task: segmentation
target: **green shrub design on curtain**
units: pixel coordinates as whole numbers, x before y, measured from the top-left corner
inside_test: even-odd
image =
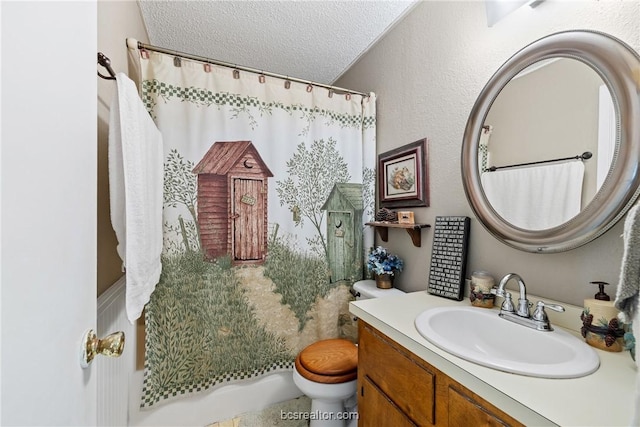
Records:
[[[145,375],[142,406],[150,405],[168,397],[195,391],[202,391],[220,382],[249,378],[249,374],[265,373],[265,362],[281,368],[290,368],[292,355],[281,339],[265,331],[256,321],[236,278],[229,259],[220,259],[213,263],[204,261],[201,253],[187,251],[182,254],[164,257],[162,277],[146,309],[146,329],[150,339],[146,340],[147,365],[154,366],[152,375]]]

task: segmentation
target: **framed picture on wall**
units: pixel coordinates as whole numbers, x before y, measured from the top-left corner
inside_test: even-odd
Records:
[[[380,206],[388,208],[401,207],[425,207],[429,206],[427,139],[425,138],[378,155],[378,182]]]

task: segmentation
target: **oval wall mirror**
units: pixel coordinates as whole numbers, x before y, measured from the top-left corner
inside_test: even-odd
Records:
[[[463,184],[467,198],[477,218],[494,237],[515,248],[536,253],[560,252],[578,247],[602,235],[620,219],[637,199],[640,186],[640,56],[624,42],[604,33],[580,30],[555,33],[526,46],[502,65],[485,86],[473,107],[465,129],[461,162]]]

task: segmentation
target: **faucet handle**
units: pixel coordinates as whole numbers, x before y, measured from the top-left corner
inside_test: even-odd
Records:
[[[546,303],[543,301],[538,301],[537,306],[547,307],[548,308],[558,312],[564,312],[565,310],[564,306],[557,304]]]
[[[561,305],[557,304],[546,303],[542,301],[538,301],[536,308],[532,316],[533,320],[544,321],[548,321],[547,315],[545,311],[545,307],[558,312],[564,312],[565,308]]]
[[[505,291],[504,296],[504,300],[501,306],[501,310],[503,311],[510,312],[515,312],[515,308],[512,299],[511,293]]]
[[[497,296],[503,297],[505,292],[503,291],[505,290],[501,290],[495,285],[490,289],[490,293]]]

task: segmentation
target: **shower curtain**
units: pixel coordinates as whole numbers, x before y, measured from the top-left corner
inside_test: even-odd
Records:
[[[141,407],[149,407],[162,401],[283,370],[291,370],[297,352],[318,339],[341,337],[355,339],[355,328],[348,310],[350,284],[364,276],[363,258],[373,243],[373,231],[363,224],[373,218],[375,177],[375,96],[335,94],[326,89],[173,57],[161,53],[130,50],[140,65],[140,96],[164,138],[164,240],[162,277],[146,308],[145,371]]]

